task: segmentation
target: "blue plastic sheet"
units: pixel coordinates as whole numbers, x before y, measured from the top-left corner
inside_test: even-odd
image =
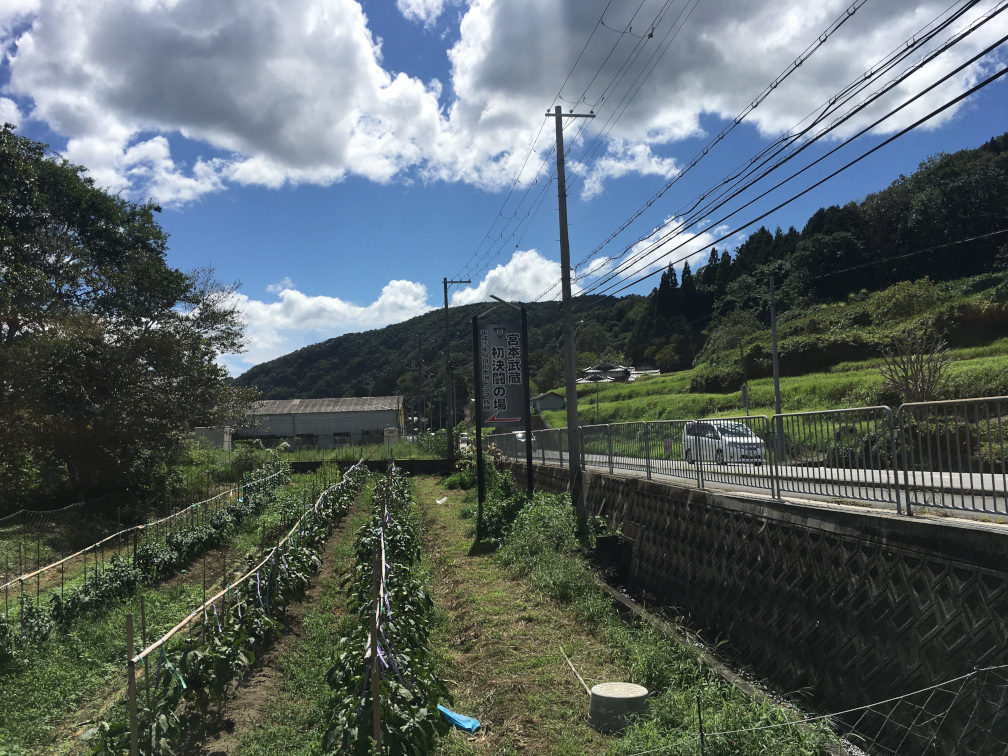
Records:
[[[438,709],[442,714],[451,724],[460,729],[473,733],[477,731],[480,726],[480,722],[473,718],[454,712],[439,704]]]

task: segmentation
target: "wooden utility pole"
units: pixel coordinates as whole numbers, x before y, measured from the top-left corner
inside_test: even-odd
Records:
[[[774,388],[775,416],[774,420],[775,426],[774,430],[776,463],[780,466],[783,462],[784,445],[783,440],[783,422],[781,416],[781,408],[780,387],[776,315],[774,279],[772,275],[769,280],[769,293],[772,339],[772,364]]]
[[[421,430],[422,404],[422,335],[418,337],[418,350],[416,366],[416,375],[417,379],[416,388],[416,423],[417,435],[418,441]]]
[[[582,477],[576,389],[576,373],[570,273],[570,258],[566,196],[563,132],[563,118],[595,118],[594,114],[563,114],[561,106],[557,105],[553,113],[547,112],[546,116],[555,117],[556,135],[556,153],[559,211],[562,297],[562,320],[564,343],[565,387],[569,459],[569,490],[575,507],[580,508],[582,501]]]
[[[470,284],[471,280],[450,280],[443,278],[444,292],[445,332],[445,367],[447,408],[446,415],[446,423],[447,458],[450,465],[454,465],[455,452],[453,435],[454,415],[454,384],[452,378],[452,368],[450,354],[450,331],[448,305],[448,286],[455,284]]]

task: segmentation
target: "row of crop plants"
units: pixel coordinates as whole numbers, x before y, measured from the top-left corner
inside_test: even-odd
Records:
[[[290,467],[284,463],[276,463],[268,469],[257,471],[242,489],[242,494],[215,508],[193,508],[189,516],[166,523],[159,528],[141,529],[143,542],[138,544],[134,538],[132,551],[129,540],[107,559],[93,556],[93,573],[87,566],[71,580],[48,592],[48,602],[42,602],[43,594],[25,595],[23,579],[16,600],[18,616],[14,621],[7,600],[0,621],[0,676],[14,668],[29,648],[36,648],[47,641],[54,632],[67,632],[79,618],[93,617],[105,609],[134,595],[141,586],[152,585],[190,564],[202,554],[224,542],[245,522],[261,513],[290,481]]]
[[[236,687],[252,667],[257,656],[279,637],[288,605],[303,598],[313,576],[321,567],[321,553],[334,527],[348,511],[368,473],[356,466],[334,485],[324,490],[290,530],[257,565],[252,558],[246,573],[208,601],[165,636],[138,652],[129,665],[131,680],[121,705],[113,710],[123,715],[97,724],[95,753],[173,754],[201,729],[212,709],[222,711]]]
[[[392,465],[387,476],[375,485],[371,518],[356,534],[355,565],[346,579],[347,609],[359,619],[338,643],[334,664],[326,676],[333,693],[329,725],[323,739],[323,753],[370,754],[374,749],[387,754],[428,754],[439,736],[447,731],[449,725],[437,710],[440,701],[450,701],[449,689],[437,674],[428,645],[435,605],[421,573],[422,539],[421,518],[410,492],[408,477]]]

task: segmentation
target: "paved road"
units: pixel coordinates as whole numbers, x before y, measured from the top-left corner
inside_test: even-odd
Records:
[[[792,464],[779,465],[776,470],[769,464],[734,463],[722,464],[707,461],[699,465],[661,456],[648,460],[642,457],[614,455],[611,461],[607,455],[588,453],[585,460],[585,468],[646,475],[649,467],[653,478],[682,482],[687,485],[772,494],[778,481],[781,496],[805,497],[818,500],[847,500],[870,503],[884,508],[896,508],[897,488],[892,470],[845,468]],[[955,510],[964,514],[1008,517],[1008,475],[1000,474],[918,472],[909,475],[905,482],[903,473],[899,473],[898,495],[901,503],[906,502],[908,485],[911,508],[938,508]],[[532,454],[535,462],[568,466],[568,454],[538,449]]]

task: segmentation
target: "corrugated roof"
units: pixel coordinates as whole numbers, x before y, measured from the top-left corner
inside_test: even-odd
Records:
[[[403,405],[403,396],[369,397],[329,398],[305,399],[264,400],[256,404],[248,414],[267,415],[355,412],[382,411],[394,411]]]

